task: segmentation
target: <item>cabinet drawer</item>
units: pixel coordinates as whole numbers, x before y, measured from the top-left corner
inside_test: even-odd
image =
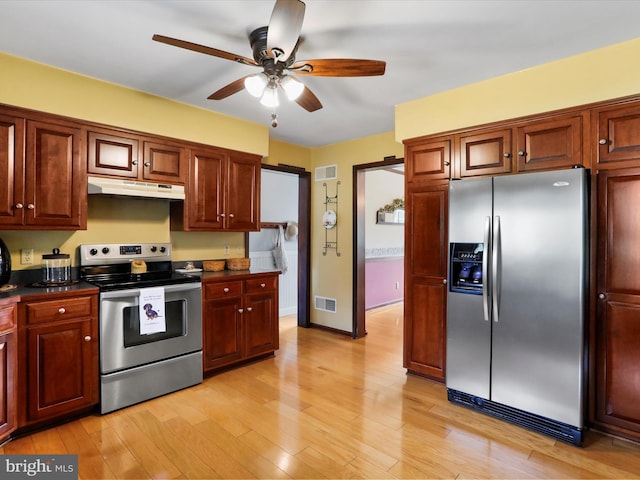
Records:
[[[92,306],[91,297],[79,297],[75,298],[63,299],[26,304],[26,318],[27,324],[35,324],[77,318],[84,318],[92,316]]]
[[[234,296],[242,294],[242,281],[233,281],[231,282],[219,282],[209,283],[205,284],[204,289],[204,298],[208,299]]]
[[[276,289],[277,283],[277,277],[273,277],[254,279],[250,279],[245,281],[246,293],[253,293],[267,291],[272,291]]]

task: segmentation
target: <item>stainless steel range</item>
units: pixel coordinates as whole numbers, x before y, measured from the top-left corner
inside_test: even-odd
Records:
[[[201,278],[196,275],[183,275],[172,271],[172,244],[146,244],[96,244],[80,246],[80,278],[100,288],[100,409],[103,414],[202,382],[202,325]]]

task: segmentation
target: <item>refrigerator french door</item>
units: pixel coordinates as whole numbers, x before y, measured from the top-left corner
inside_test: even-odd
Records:
[[[581,444],[584,423],[585,321],[587,273],[587,175],[583,168],[456,181],[450,183],[449,210],[449,261],[446,382],[449,400],[490,414],[574,444]]]

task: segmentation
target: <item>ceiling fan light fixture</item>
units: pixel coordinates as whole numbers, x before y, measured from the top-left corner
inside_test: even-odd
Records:
[[[292,101],[296,100],[302,93],[305,87],[303,83],[297,80],[290,76],[286,75],[282,79],[280,83],[287,96],[288,99]]]
[[[279,101],[277,91],[274,87],[269,86],[263,90],[264,92],[260,101],[261,104],[267,107],[274,108],[279,106]]]
[[[245,88],[249,94],[257,98],[261,97],[268,83],[268,79],[264,73],[260,73],[247,77],[244,82]]]

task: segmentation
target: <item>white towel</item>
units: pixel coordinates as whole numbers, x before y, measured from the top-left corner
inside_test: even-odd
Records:
[[[153,288],[140,289],[139,302],[140,335],[146,335],[161,332],[166,332],[166,325],[164,308],[165,306],[164,287],[153,287]]]
[[[282,225],[278,225],[278,231],[277,238],[275,247],[272,251],[276,268],[280,270],[283,274],[287,272],[288,268],[288,262],[284,246],[284,234]]]

